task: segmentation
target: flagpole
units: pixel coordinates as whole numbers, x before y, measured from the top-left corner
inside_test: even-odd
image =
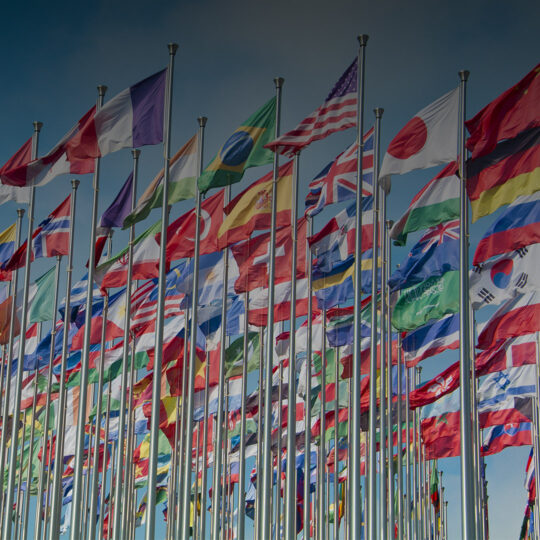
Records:
[[[471,362],[469,344],[469,308],[468,249],[469,245],[468,238],[468,212],[466,192],[466,157],[465,136],[466,84],[469,75],[469,71],[460,71],[460,103],[459,136],[460,206],[460,314],[459,320],[460,330],[460,398],[461,412],[460,416],[461,456],[461,490],[462,534],[463,540],[472,540],[475,536],[474,497],[472,451],[473,453],[471,433],[472,429],[470,396],[471,392]]]
[[[118,540],[121,534],[122,496],[125,490],[124,499],[127,495],[126,480],[123,476],[127,474],[127,466],[124,470],[123,463],[124,459],[125,433],[126,400],[128,373],[130,331],[131,315],[131,299],[133,291],[133,249],[135,237],[135,227],[133,223],[129,228],[128,256],[126,290],[126,303],[124,319],[124,326],[122,360],[122,370],[120,392],[120,404],[118,426],[118,441],[117,466],[118,476],[115,488],[115,501],[113,525],[113,539]],[[133,149],[131,153],[133,158],[133,170],[131,200],[131,213],[134,212],[135,207],[140,149]],[[134,362],[133,356],[130,363]]]
[[[5,387],[3,395],[4,400],[2,414],[2,425],[0,447],[0,478],[4,479],[7,444],[7,437],[9,421],[9,407],[11,387],[11,374],[12,368],[15,325],[11,323],[15,320],[17,297],[18,269],[14,269],[12,275],[12,280],[10,284],[12,303],[10,311],[10,323],[7,353],[7,358],[2,358],[2,383]],[[17,210],[16,243],[17,248],[20,247],[21,241],[22,221],[25,210],[21,208]],[[2,502],[0,510],[0,526],[4,517],[6,506],[3,504],[5,495],[3,489],[0,495],[0,501]],[[6,381],[4,384],[4,376]]]
[[[279,171],[279,156],[276,151],[273,162],[273,174],[271,208],[271,222],[269,251],[268,312],[266,350],[264,412],[263,431],[262,480],[261,509],[261,526],[259,531],[259,538],[270,538],[271,528],[270,499],[272,498],[273,472],[271,457],[272,407],[272,376],[274,340],[275,260],[277,193],[277,183]],[[284,82],[284,78],[274,78],[276,93],[276,107],[275,138],[279,137],[282,87]]]
[[[158,297],[157,306],[155,340],[155,352],[152,389],[151,428],[147,500],[147,517],[145,533],[146,540],[153,540],[155,533],[155,509],[157,493],[156,489],[160,406],[161,402],[161,384],[163,331],[164,323],[166,276],[166,252],[168,220],[169,167],[173,80],[174,58],[178,47],[176,43],[168,43],[169,59],[164,116],[164,139],[163,143],[164,161],[161,225],[161,245],[159,263]],[[117,452],[121,453],[123,449],[119,448]]]
[[[21,438],[20,445],[18,438],[14,441],[14,450],[18,450],[20,447],[20,454],[18,466],[18,480],[16,486],[17,490],[17,494],[14,511],[14,516],[13,520],[15,525],[15,540],[18,540],[19,533],[20,527],[19,529],[20,520],[19,520],[22,495],[22,483],[24,459],[24,450],[26,434],[27,410],[26,408],[23,413],[22,422],[21,435],[20,440]]]
[[[260,538],[261,523],[262,515],[261,507],[262,493],[262,438],[261,434],[263,414],[263,397],[264,381],[263,377],[264,353],[264,328],[260,326],[259,333],[259,355],[258,378],[258,425],[259,431],[257,439],[256,478],[255,514],[254,527],[254,538]],[[249,310],[246,315],[249,321]],[[215,457],[215,449],[214,454]]]
[[[181,538],[185,539],[189,538],[190,516],[190,507],[184,502],[190,500],[190,492],[192,461],[193,419],[194,391],[195,370],[197,358],[196,351],[196,340],[198,325],[197,316],[199,285],[200,220],[201,212],[201,195],[197,186],[196,209],[196,217],[193,276],[192,302],[191,311],[189,371],[187,398],[187,403],[185,433],[186,440],[184,449],[185,453],[184,474],[182,486],[182,499],[184,503],[183,508]],[[204,129],[207,121],[207,117],[199,117],[198,162],[198,176],[202,175],[204,142]],[[226,284],[227,274],[227,263],[225,263],[224,278],[224,309],[226,321],[226,298],[227,288]],[[224,355],[224,348],[222,343],[222,350]],[[220,362],[225,362],[223,357]]]
[[[339,483],[338,479],[339,459],[338,444],[339,446],[339,365],[339,347],[335,347],[335,374],[334,372],[335,382],[334,427],[334,532],[333,530],[334,539],[338,539],[339,535]]]
[[[6,511],[3,516],[4,520],[3,527],[3,538],[7,539],[11,538],[12,524],[9,513],[13,503],[13,491],[15,482],[16,454],[15,442],[18,434],[17,420],[20,414],[20,405],[22,390],[23,368],[23,363],[25,347],[27,323],[31,257],[32,253],[32,239],[34,223],[35,185],[31,185],[30,200],[28,211],[28,234],[25,261],[24,286],[23,292],[22,311],[20,326],[19,343],[19,359],[17,365],[17,369],[13,418],[12,435],[13,446],[10,456],[8,471],[8,480],[6,497],[4,507]],[[39,134],[43,124],[40,122],[33,122],[34,130],[32,144],[32,159],[36,160],[38,153]]]
[[[357,141],[358,147],[357,170],[356,211],[355,226],[356,230],[355,241],[355,253],[356,261],[354,273],[355,290],[354,295],[354,334],[352,392],[352,427],[353,437],[351,443],[351,469],[349,473],[352,480],[351,485],[351,538],[360,538],[362,526],[361,475],[361,369],[361,288],[362,218],[363,135],[364,101],[365,49],[369,38],[365,34],[358,37],[359,45],[358,59],[357,108]],[[369,528],[367,536],[368,540],[374,540],[376,536],[376,505],[371,503],[370,508],[372,515],[369,520]],[[370,427],[375,427],[375,410],[376,404],[371,403],[376,392],[372,390],[370,400]],[[375,469],[370,467],[369,492],[371,498],[375,493]]]
[[[397,355],[397,366],[398,370],[397,391],[398,395],[397,416],[397,420],[398,430],[397,434],[398,444],[398,540],[403,540],[404,534],[404,516],[403,499],[404,495],[403,468],[403,420],[402,416],[403,408],[402,368],[401,345],[401,336],[398,332]],[[389,321],[388,329],[389,329],[390,348],[392,348],[391,326]],[[390,267],[390,254],[388,255],[388,267]],[[390,246],[388,244],[388,250],[390,251]],[[390,231],[388,226],[387,233]],[[408,421],[407,428],[408,430]]]
[[[205,540],[206,536],[206,498],[208,469],[208,440],[209,398],[209,379],[210,375],[209,356],[207,352],[206,361],[205,393],[204,410],[204,418],[203,453],[203,465],[201,484],[201,515],[200,538]],[[215,448],[214,450],[214,457],[215,455]]]
[[[61,481],[63,469],[66,394],[67,390],[65,385],[67,360],[69,349],[69,339],[71,291],[73,264],[76,195],[79,181],[74,178],[71,182],[72,187],[70,215],[69,249],[66,270],[66,292],[65,299],[61,365],[61,371],[59,379],[59,394],[57,400],[56,439],[52,493],[52,501],[49,528],[49,538],[56,538],[59,533],[61,508]],[[88,280],[88,286],[92,285]]]
[[[418,435],[418,409],[413,410],[413,430],[414,428],[413,443],[414,450],[413,457],[413,487],[414,509],[414,527],[416,540],[420,540],[422,532],[421,513],[421,498],[420,494],[421,490],[420,473],[419,447],[420,443]],[[414,382],[415,388],[418,387],[420,378],[420,367],[416,366],[414,369]]]
[[[41,536],[42,526],[41,514],[45,480],[45,473],[50,474],[50,461],[47,466],[48,443],[52,382],[54,357],[56,334],[59,288],[61,257],[63,256],[57,255],[56,259],[55,276],[55,282],[53,306],[53,314],[48,372],[47,379],[47,392],[45,408],[44,429],[42,447],[42,458],[38,482],[38,489],[36,497],[35,528],[35,538],[40,540]],[[25,526],[24,538],[26,539],[27,535],[27,522]]]
[[[318,503],[318,522],[319,540],[326,540],[325,529],[326,504],[325,475],[326,453],[325,434],[326,436],[326,420],[325,416],[326,404],[326,308],[322,309],[322,335],[321,352],[322,356],[321,369],[320,429],[319,450],[319,461],[318,466],[320,493]]]
[[[282,456],[283,452],[282,445],[282,411],[283,389],[283,363],[279,360],[278,374],[279,378],[278,401],[279,406],[277,413],[277,437],[276,454],[277,458],[276,469],[276,486],[275,493],[276,503],[274,508],[275,514],[274,520],[275,526],[274,531],[276,540],[279,540],[279,536],[281,533],[281,476]]]
[[[289,539],[296,538],[296,458],[296,429],[292,429],[296,424],[296,290],[297,244],[298,240],[297,227],[298,199],[299,165],[299,153],[295,153],[293,167],[291,226],[292,240],[291,257],[292,261],[291,270],[290,328],[289,349],[288,387],[287,444],[286,480],[287,484],[285,519],[285,537]]]
[[[304,401],[305,427],[304,450],[304,505],[303,509],[304,535],[304,540],[310,539],[310,530],[311,512],[310,502],[311,496],[310,492],[311,486],[310,480],[311,468],[311,384],[312,344],[312,326],[313,310],[312,287],[312,253],[309,244],[307,247],[308,266],[307,270],[308,282],[307,330],[307,342],[306,346],[307,350],[306,359],[306,387]],[[313,218],[308,215],[307,222],[307,234],[310,238],[313,233]]]

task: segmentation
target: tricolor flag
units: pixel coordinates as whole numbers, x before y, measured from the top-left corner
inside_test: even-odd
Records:
[[[459,217],[459,191],[460,187],[456,163],[452,162],[448,165],[419,192],[412,200],[407,210],[399,220],[395,223],[390,231],[390,236],[397,245],[404,245],[407,240],[407,235],[412,232],[428,228]]]
[[[274,136],[276,115],[276,97],[272,98],[244,122],[226,141],[216,155],[197,180],[199,189],[203,193],[212,188],[224,186],[239,182],[243,176],[245,169],[272,163],[273,159],[273,152],[263,147]]]
[[[12,256],[15,250],[16,232],[17,225],[15,223],[0,233],[0,267],[4,265]],[[0,281],[7,281],[11,280],[11,271],[4,271],[0,269]]]
[[[40,223],[33,233],[32,238],[32,260],[43,257],[54,257],[60,255],[68,255],[69,249],[70,216],[71,202],[71,194],[44,220]],[[27,241],[25,241],[4,265],[3,270],[13,270],[24,266],[26,254]]]
[[[412,367],[421,361],[449,349],[458,349],[460,341],[459,334],[459,314],[451,314],[405,334],[402,339],[402,346],[404,359],[408,367]]]
[[[401,130],[390,143],[383,160],[379,176],[379,180],[394,174],[403,174],[416,169],[421,169],[454,161],[457,153],[459,88],[456,88],[443,96],[417,113]]]
[[[138,237],[134,243],[132,263],[133,267],[133,280],[155,278],[158,274],[160,246],[156,238],[156,235],[160,229],[161,223],[162,222],[158,221]],[[118,254],[96,268],[95,273],[95,279],[102,289],[126,285],[127,275],[128,253],[127,247]]]
[[[170,160],[169,165],[168,205],[194,197],[196,190],[197,164],[198,146],[198,136],[194,134]],[[162,169],[152,181],[139,199],[133,212],[126,216],[123,225],[124,229],[146,218],[152,209],[162,207],[162,197],[164,169]]]
[[[310,190],[305,201],[305,215],[313,216],[321,212],[326,205],[332,204],[354,199],[356,195],[358,155],[358,145],[356,141],[346,150],[335,158],[309,185]],[[362,182],[363,196],[370,196],[373,192],[373,152],[374,130],[372,127],[363,137],[364,144],[363,159],[363,178]]]
[[[496,255],[510,252],[531,244],[540,243],[540,191],[531,195],[518,197],[491,225],[477,245],[472,264],[477,265]]]
[[[124,148],[133,148],[160,143],[163,139],[164,104],[167,68],[139,82],[133,86],[119,93],[105,104],[66,145],[67,160],[78,159],[98,158]]]
[[[357,93],[357,74],[358,64],[356,58],[336,83],[322,105],[300,123],[296,128],[272,141],[266,146],[273,150],[291,156],[316,140],[320,140],[335,132],[343,130],[356,125]]]
[[[483,431],[481,451],[481,455],[491,455],[500,452],[505,448],[532,444],[531,422],[523,422],[521,423],[510,423],[489,427]]]
[[[540,289],[540,281],[536,266],[540,260],[540,244],[534,244],[520,248],[511,253],[504,253],[472,268],[469,279],[470,289],[470,296],[473,309],[477,310],[486,305],[497,305],[512,298],[517,295]]]
[[[248,239],[255,230],[265,230],[270,229],[271,221],[271,201],[272,195],[273,173],[270,172],[244,190],[233,199],[224,210],[227,215],[218,232],[218,246],[222,249],[242,240]],[[277,207],[276,222],[276,229],[291,225],[291,194],[293,161],[289,162],[280,166],[276,183],[276,203]]]

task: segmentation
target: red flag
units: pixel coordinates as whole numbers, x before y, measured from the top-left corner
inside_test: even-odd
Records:
[[[431,380],[425,383],[420,387],[412,391],[409,398],[410,408],[413,409],[432,403],[441,397],[448,394],[458,388],[460,383],[459,370],[459,361],[450,366]]]

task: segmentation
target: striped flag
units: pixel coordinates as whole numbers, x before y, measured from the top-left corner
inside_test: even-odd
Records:
[[[354,200],[356,196],[357,170],[357,157],[358,145],[356,140],[349,148],[337,156],[334,161],[325,167],[309,185],[310,190],[305,201],[305,214],[313,216],[319,213],[326,205],[333,204],[348,200]],[[373,151],[374,131],[372,127],[363,137],[364,144],[363,159],[363,197],[372,195],[373,175]]]
[[[267,147],[286,155],[292,156],[315,140],[320,140],[335,132],[356,126],[357,90],[357,62],[356,58],[339,79],[322,105],[300,123],[297,127],[266,145]]]

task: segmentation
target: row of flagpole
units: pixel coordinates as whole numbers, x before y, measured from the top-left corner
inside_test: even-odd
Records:
[[[347,524],[351,538],[359,538],[363,527],[368,538],[388,538],[394,535],[393,408],[391,386],[392,352],[389,319],[389,301],[385,285],[390,264],[384,194],[376,183],[374,187],[374,218],[370,370],[370,397],[365,488],[362,493],[360,388],[361,326],[361,264],[355,264],[355,308],[353,376],[351,382],[351,410],[350,467],[347,474],[351,501]],[[88,380],[95,248],[100,165],[97,157],[94,176],[93,201],[84,340],[81,362],[80,404],[77,424],[70,539],[95,536],[98,498],[100,431],[104,366],[104,330],[102,337],[94,435],[91,429],[87,471],[84,479],[86,406],[90,396]],[[471,420],[471,344],[468,296],[468,248],[464,132],[463,127],[460,142],[461,211],[460,300],[461,429],[463,538],[477,538],[480,531],[474,510],[478,510],[480,493],[477,475],[480,465],[473,462],[479,448],[473,449],[476,426]],[[256,482],[262,484],[256,500],[257,537],[268,539],[281,520],[279,484],[273,494],[272,433],[272,379],[274,348],[274,299],[276,194],[279,162],[274,154],[267,330],[259,344],[264,365],[259,382],[261,441]],[[184,385],[176,436],[179,445],[171,500],[177,505],[169,507],[169,516],[175,515],[173,538],[190,538],[194,394],[196,355],[201,193],[197,193],[194,268],[190,316],[185,315],[185,339],[189,360],[184,356]],[[132,225],[129,238],[127,294],[117,443],[110,474],[111,494],[115,471],[114,495],[109,502],[109,524],[113,538],[125,538],[133,523],[126,511],[133,506],[133,476],[130,458],[134,443],[131,393],[133,389],[135,350],[129,350],[131,285],[134,232]],[[403,479],[401,390],[398,386],[398,464],[397,469],[398,537],[420,538],[427,533],[426,462],[419,439],[418,412],[413,412],[413,451],[409,444],[409,409],[406,405],[406,465]],[[11,450],[7,452],[8,429],[1,429],[0,466],[8,472],[8,485],[3,497],[2,529],[4,538],[11,538],[13,523],[10,514],[16,491],[20,508],[22,475],[17,482],[17,450],[32,250],[27,249],[11,437]],[[222,524],[230,497],[222,470],[227,458],[227,402],[225,371],[228,266],[225,252],[217,414],[214,450],[211,538],[222,538]],[[287,400],[286,488],[284,494],[284,537],[296,538],[296,385],[295,303],[296,280],[296,229],[293,225],[292,285]],[[156,528],[157,464],[161,392],[162,350],[165,301],[166,258],[164,248],[160,253],[156,325],[146,523],[146,539],[154,538]],[[48,537],[56,538],[60,527],[62,495],[62,472],[66,398],[65,382],[68,332],[64,327],[59,392],[56,416],[56,438]],[[321,434],[318,459],[319,491],[315,498],[318,536],[325,539],[328,509],[325,438],[325,318],[323,314]],[[367,35],[359,38],[357,141],[358,151],[356,214],[356,253],[361,254],[364,62]],[[172,80],[176,46],[170,44],[164,150],[163,205],[161,227],[162,239],[167,235]],[[312,310],[309,294],[305,409],[304,492],[309,503],[311,390]],[[245,447],[247,375],[247,314],[246,310],[242,391],[238,535],[244,528]],[[334,536],[339,533],[338,516],[338,378],[336,370],[334,465]],[[69,319],[71,286],[76,180],[72,187],[70,246],[67,265],[65,319]],[[49,478],[43,458],[35,522],[41,535],[42,521],[38,515]],[[381,290],[380,385],[377,389],[377,292]],[[52,380],[52,360],[48,371],[46,419],[43,440],[44,454],[49,443],[49,410]],[[294,158],[292,224],[297,222],[299,154]],[[376,110],[374,179],[377,178],[382,109]],[[276,138],[279,134],[282,79],[276,79]],[[199,120],[199,175],[202,171],[205,117]],[[24,501],[22,537],[26,537],[30,493],[28,480]],[[11,328],[5,368],[6,379],[10,376],[14,339]],[[34,191],[33,187],[28,214],[28,239],[32,238],[34,214]],[[461,72],[461,127],[465,116],[465,94],[466,72]],[[383,283],[379,290],[377,280],[379,234],[382,241],[381,251]],[[2,419],[9,418],[9,382],[5,389]],[[310,504],[304,503],[305,538],[311,521]],[[40,123],[35,124],[33,158],[37,157]],[[136,189],[138,151],[133,151],[134,193]],[[31,422],[30,445],[34,441],[35,398]],[[55,308],[57,304],[60,257],[56,269]],[[102,105],[106,87],[99,87],[98,108]],[[112,381],[108,381],[107,416],[108,422]],[[17,233],[20,244],[22,212],[19,213]],[[195,530],[197,500],[193,499],[193,526]],[[202,519],[198,531],[203,536],[207,519]],[[379,473],[377,479],[377,433],[379,437]],[[205,423],[208,412],[208,385],[205,396]],[[17,270],[11,288],[17,294]],[[208,473],[206,457],[202,456],[203,472]],[[277,451],[277,464],[280,471],[282,453]],[[414,517],[408,512],[413,496]],[[100,503],[103,507],[106,492],[102,489]],[[56,324],[53,320],[52,356]],[[206,485],[200,489],[204,502]],[[104,458],[102,484],[106,477]],[[199,458],[196,462],[196,487]],[[106,297],[103,317],[106,321]],[[411,388],[406,382],[406,396]]]

